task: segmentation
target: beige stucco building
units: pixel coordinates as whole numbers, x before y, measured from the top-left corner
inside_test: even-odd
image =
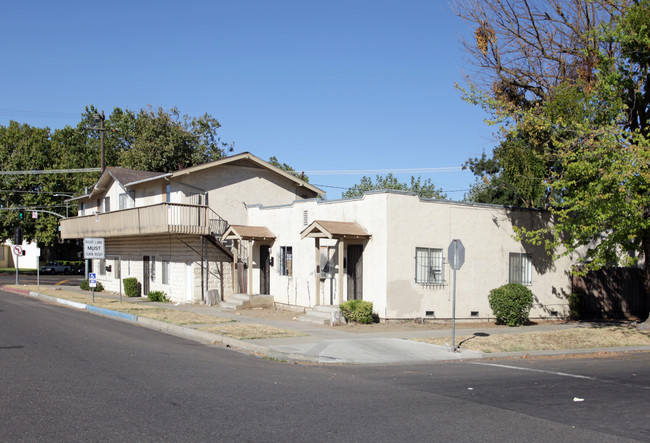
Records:
[[[323,191],[248,153],[244,153],[210,163],[169,173],[155,173],[108,167],[91,191],[73,199],[79,206],[79,216],[61,221],[61,235],[64,239],[105,238],[105,260],[92,260],[92,268],[97,274],[97,279],[108,290],[119,291],[123,278],[136,277],[141,284],[143,294],[156,290],[164,291],[173,301],[187,303],[215,303],[233,293],[232,253],[230,248],[221,242],[221,237],[229,223],[245,223],[247,215],[247,204],[284,204],[305,198],[314,198]]]
[[[353,297],[373,302],[375,312],[382,319],[430,318],[443,319],[452,317],[452,270],[448,262],[448,248],[452,240],[460,239],[465,249],[465,262],[456,274],[456,318],[492,318],[487,296],[490,290],[513,281],[529,286],[536,298],[531,318],[565,317],[568,313],[567,297],[571,291],[569,272],[573,260],[568,256],[553,261],[545,249],[516,241],[513,226],[539,227],[550,221],[545,212],[496,206],[420,199],[415,194],[391,191],[366,193],[362,198],[330,201],[320,199],[325,192],[245,152],[216,162],[163,174],[108,168],[92,191],[75,199],[80,205],[80,216],[62,221],[62,238],[105,237],[106,261],[95,260],[94,266],[103,285],[112,291],[120,289],[120,278],[136,277],[147,290],[164,290],[174,302],[214,304],[236,293],[270,294],[276,304],[302,310],[321,305],[337,305]]]
[[[456,318],[488,318],[492,316],[487,297],[490,290],[510,282],[522,283],[530,288],[536,297],[531,317],[542,318],[563,317],[568,314],[567,298],[571,290],[569,274],[572,257],[563,257],[554,262],[544,248],[523,244],[515,239],[514,226],[537,227],[549,220],[544,212],[496,206],[421,199],[412,193],[387,191],[366,193],[362,198],[335,201],[305,200],[282,206],[256,206],[248,208],[250,226],[265,226],[275,238],[256,241],[254,260],[258,260],[260,248],[271,248],[274,265],[271,270],[270,291],[277,303],[309,307],[319,304],[337,304],[355,297],[373,302],[375,312],[383,319],[418,318],[451,318],[453,272],[448,262],[448,249],[452,239],[460,239],[465,249],[465,262],[457,272]],[[258,288],[260,274],[255,263],[253,287]],[[286,270],[287,251],[291,251],[290,271]]]

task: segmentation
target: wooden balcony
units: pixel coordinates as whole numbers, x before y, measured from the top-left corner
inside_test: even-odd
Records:
[[[213,234],[219,236],[227,229],[227,223],[207,206],[165,203],[127,209],[65,219],[61,220],[61,239],[72,239],[94,237],[119,237],[154,234],[164,234],[168,233],[204,235]]]

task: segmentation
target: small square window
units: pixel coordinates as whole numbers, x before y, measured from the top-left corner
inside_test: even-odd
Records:
[[[509,258],[509,283],[516,283],[528,286],[532,286],[532,255],[524,253],[510,253]]]
[[[440,285],[444,284],[443,265],[443,253],[442,249],[426,248],[416,248],[415,267],[415,277],[416,283],[427,285]]]

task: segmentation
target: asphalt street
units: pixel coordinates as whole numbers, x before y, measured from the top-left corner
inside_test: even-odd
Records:
[[[649,441],[650,433],[647,399],[650,389],[650,354],[640,353],[590,358],[458,361],[412,365],[362,366],[289,364],[237,353],[222,347],[208,346],[110,319],[2,292],[0,305],[0,441],[148,441],[161,440],[184,441],[369,441],[451,440],[456,441]]]
[[[43,286],[68,286],[79,287],[79,285],[84,278],[82,275],[62,274],[53,275],[49,274],[18,274],[19,284],[30,285],[36,285],[39,283]],[[16,277],[15,273],[9,272],[0,274],[0,285],[16,283]]]

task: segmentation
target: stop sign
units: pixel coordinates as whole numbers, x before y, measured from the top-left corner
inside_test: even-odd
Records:
[[[453,239],[448,248],[448,260],[450,265],[453,270],[459,270],[464,263],[465,259],[465,249],[460,239]]]

